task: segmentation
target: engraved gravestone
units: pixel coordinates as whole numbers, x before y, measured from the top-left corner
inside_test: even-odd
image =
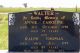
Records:
[[[79,21],[80,15],[79,13],[71,12],[63,12],[59,11],[45,10],[37,10],[35,11],[24,12],[14,13],[10,13],[9,16],[9,52],[78,52],[79,50]]]

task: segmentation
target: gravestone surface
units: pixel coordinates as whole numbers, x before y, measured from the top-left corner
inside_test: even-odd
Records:
[[[79,50],[79,21],[80,15],[79,13],[71,12],[63,12],[59,11],[43,10],[37,10],[35,11],[24,12],[14,13],[10,13],[9,16],[9,52],[78,52]]]

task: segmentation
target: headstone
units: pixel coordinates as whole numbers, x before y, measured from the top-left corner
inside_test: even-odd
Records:
[[[78,52],[79,50],[79,21],[80,15],[79,13],[71,12],[63,12],[59,11],[43,10],[37,10],[35,11],[24,12],[14,13],[10,13],[9,16],[9,52]]]

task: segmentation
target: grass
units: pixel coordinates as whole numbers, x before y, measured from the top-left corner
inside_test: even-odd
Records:
[[[48,8],[0,8],[0,12],[4,12],[2,13],[9,12],[21,12],[28,11],[37,10],[41,10],[50,9]],[[5,9],[6,9],[6,10],[5,11]]]
[[[8,15],[6,14],[0,14],[0,50],[7,49],[8,49]],[[50,8],[0,8],[0,13],[15,12],[22,12],[26,11],[39,10],[50,10]],[[75,8],[55,8],[56,12],[57,10],[60,11],[64,11],[71,12],[75,12],[76,11]],[[78,12],[80,12],[80,8],[78,8]]]
[[[76,12],[76,8],[55,8],[55,11],[60,11],[71,12]],[[77,12],[80,12],[80,8],[77,8]]]
[[[0,14],[0,47],[1,51],[3,49],[8,49],[8,19],[7,21],[8,15],[6,14]]]
[[[0,8],[0,12],[4,12],[2,13],[9,12],[22,12],[26,11],[39,10],[50,10],[50,8]],[[61,11],[74,12],[76,11],[76,9],[74,8],[53,8],[56,10]],[[79,11],[80,13],[80,8],[77,8],[78,13]]]
[[[0,24],[0,48],[1,50],[6,49],[8,49],[8,24],[6,20],[5,22],[2,23],[4,24]]]

